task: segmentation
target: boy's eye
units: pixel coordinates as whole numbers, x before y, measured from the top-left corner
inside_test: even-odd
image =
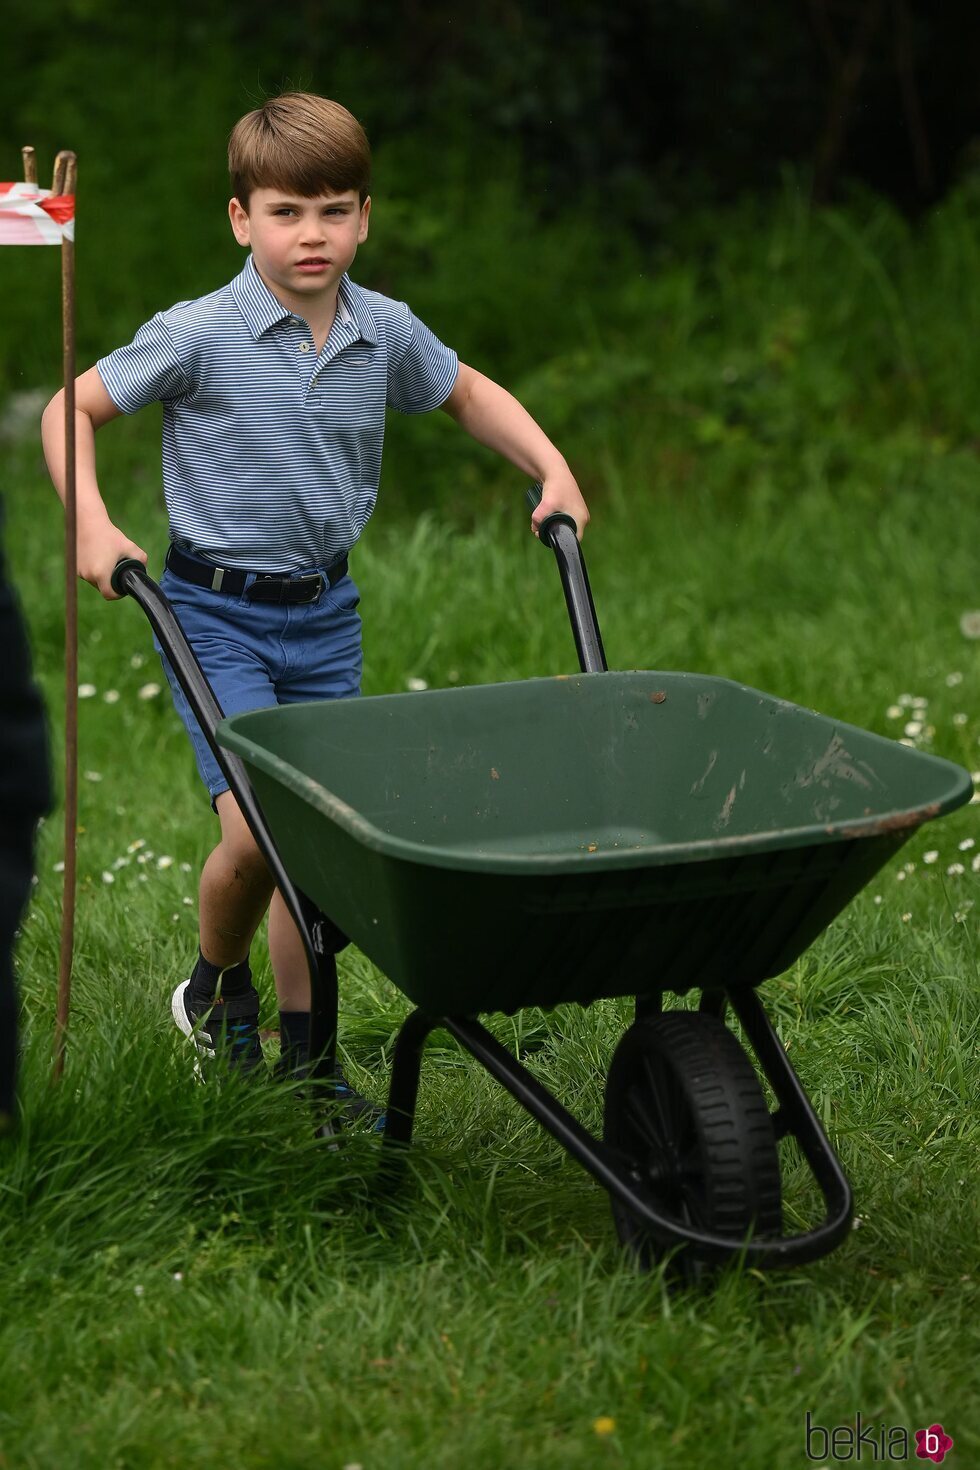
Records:
[[[346,208],[341,206],[327,206],[323,212],[327,215],[338,215],[343,216],[348,212]],[[295,215],[299,212],[291,207],[284,206],[274,209],[274,215],[281,216]]]

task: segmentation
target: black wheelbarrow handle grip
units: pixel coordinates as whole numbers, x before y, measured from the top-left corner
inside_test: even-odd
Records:
[[[552,549],[556,557],[581,669],[587,673],[607,671],[607,665],[584,558],[577,536],[577,527],[573,518],[562,512],[556,512],[544,518],[537,528],[542,544]],[[536,509],[542,499],[542,485],[535,481],[526,491],[526,497],[532,509]]]
[[[133,558],[122,558],[114,567],[111,578],[112,589],[120,596],[130,595],[142,608],[172,667],[182,690],[221,769],[304,941],[312,976],[315,971],[316,961],[300,899],[285,869],[249,782],[244,765],[239,758],[219,745],[214,732],[224,713],[163,591],[148,575],[142,562]]]
[[[112,590],[120,597],[131,593],[136,585],[131,578],[124,574],[131,573],[142,573],[147,581],[144,563],[138,559],[124,557],[117,562],[112,572],[110,580]]]

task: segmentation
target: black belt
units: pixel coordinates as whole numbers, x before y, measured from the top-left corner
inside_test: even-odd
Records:
[[[166,566],[174,574],[194,584],[232,595],[246,594],[249,600],[280,603],[316,603],[324,588],[324,577],[319,573],[297,576],[286,574],[254,573],[238,568],[220,568],[188,556],[171,544],[166,557]],[[331,588],[349,572],[347,556],[326,570],[326,581]],[[251,576],[256,579],[246,588],[246,580]]]

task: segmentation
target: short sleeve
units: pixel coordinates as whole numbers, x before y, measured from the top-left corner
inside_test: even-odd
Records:
[[[423,413],[439,407],[446,401],[456,380],[459,365],[457,354],[441,342],[429,328],[413,315],[407,305],[400,304],[404,315],[398,323],[399,330],[389,337],[387,405],[403,413]]]
[[[139,329],[131,343],[114,351],[97,362],[96,367],[106,389],[116,406],[124,413],[133,413],[152,402],[168,402],[179,398],[187,392],[186,376],[162,311]]]

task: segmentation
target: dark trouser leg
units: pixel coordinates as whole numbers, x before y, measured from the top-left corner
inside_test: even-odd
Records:
[[[0,1117],[12,1114],[14,1104],[17,1052],[17,1007],[13,969],[14,938],[30,893],[33,864],[33,821],[8,819],[0,836]]]
[[[3,559],[0,551],[0,687],[3,691],[0,703],[0,1113],[9,1115],[13,1108],[17,1050],[17,1012],[13,973],[14,937],[30,892],[33,869],[33,839],[37,818],[51,806],[47,740],[43,706],[32,679],[29,649],[17,600],[5,574]]]

